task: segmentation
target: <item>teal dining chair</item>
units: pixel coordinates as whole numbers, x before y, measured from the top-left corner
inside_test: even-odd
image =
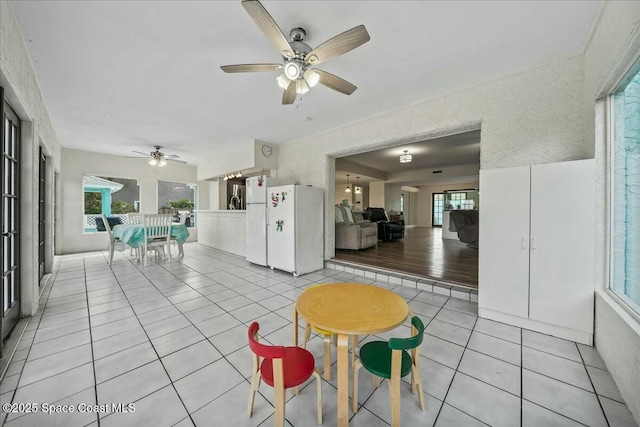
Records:
[[[416,315],[411,318],[412,328],[412,336],[408,338],[392,338],[388,341],[373,341],[365,344],[360,348],[359,359],[355,361],[353,368],[353,412],[356,413],[358,408],[357,394],[358,388],[358,370],[363,367],[374,375],[374,386],[378,387],[380,378],[388,379],[392,410],[392,420],[391,424],[393,427],[400,426],[400,404],[399,395],[400,379],[410,373],[412,374],[411,383],[411,390],[414,395],[417,389],[420,408],[424,411],[424,400],[419,363],[419,347],[423,340],[424,334],[424,324]],[[407,351],[411,349],[411,354]]]

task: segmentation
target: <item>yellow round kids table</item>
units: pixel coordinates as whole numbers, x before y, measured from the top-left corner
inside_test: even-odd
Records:
[[[300,295],[295,305],[294,322],[294,345],[298,345],[298,315],[313,326],[338,334],[337,353],[337,378],[338,392],[337,396],[338,426],[348,426],[348,406],[349,402],[348,391],[348,344],[350,335],[365,335],[379,333],[391,330],[404,323],[409,313],[409,306],[402,297],[388,290],[370,285],[355,283],[337,283],[309,288]],[[398,401],[400,392],[399,388],[392,391],[392,400],[397,392]]]

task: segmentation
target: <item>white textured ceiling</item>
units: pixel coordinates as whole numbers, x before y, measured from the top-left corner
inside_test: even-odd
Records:
[[[222,64],[278,62],[281,58],[237,1],[24,1],[16,2],[46,103],[62,146],[131,156],[131,150],[151,151],[153,145],[161,145],[165,153],[175,153],[194,165],[201,156],[235,143],[257,139],[276,144],[286,143],[380,113],[582,53],[601,2],[577,1],[452,1],[266,1],[262,2],[286,35],[295,25],[307,29],[307,43],[313,47],[356,25],[364,24],[372,38],[366,45],[324,64],[320,67],[359,86],[354,95],[346,96],[319,85],[295,105],[281,106],[281,92],[275,81],[277,73],[225,74],[219,68]]]

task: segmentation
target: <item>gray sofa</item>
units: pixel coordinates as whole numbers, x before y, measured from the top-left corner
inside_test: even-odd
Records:
[[[377,225],[367,220],[354,219],[354,215],[349,208],[335,204],[335,249],[342,249],[358,250],[376,246],[378,239],[378,232]]]

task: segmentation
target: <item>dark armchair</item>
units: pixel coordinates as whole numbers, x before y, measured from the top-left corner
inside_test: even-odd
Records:
[[[396,221],[389,221],[389,220],[384,208],[376,208],[370,207],[365,209],[365,213],[370,221],[378,224],[378,238],[384,241],[391,241],[401,239],[404,237],[404,220]]]

